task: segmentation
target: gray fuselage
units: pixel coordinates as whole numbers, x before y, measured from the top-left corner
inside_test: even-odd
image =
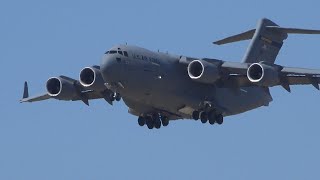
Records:
[[[193,111],[201,109],[204,102],[208,101],[212,103],[216,109],[220,111],[225,116],[237,114],[262,106],[266,106],[272,100],[268,88],[255,87],[237,88],[230,88],[218,87],[214,85],[203,84],[192,80],[188,75],[186,65],[180,62],[180,58],[186,58],[183,56],[177,56],[159,52],[154,52],[140,47],[124,45],[118,45],[110,49],[113,53],[108,53],[104,55],[100,65],[102,74],[107,86],[114,91],[120,93],[125,103],[129,108],[129,112],[137,116],[146,115],[156,112],[165,114],[171,119],[190,119]],[[126,51],[128,55],[126,56],[122,53],[115,53],[119,51]]]

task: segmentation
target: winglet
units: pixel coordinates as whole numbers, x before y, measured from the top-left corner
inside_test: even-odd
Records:
[[[23,103],[25,99],[27,99],[29,96],[28,88],[28,84],[26,80],[24,83],[24,87],[23,96],[21,100],[20,99],[20,103]]]
[[[24,99],[29,97],[28,86],[27,80],[26,82],[25,80],[24,86],[23,99]]]

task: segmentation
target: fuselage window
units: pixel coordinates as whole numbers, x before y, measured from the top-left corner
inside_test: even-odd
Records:
[[[128,57],[128,55],[127,51],[122,52],[124,53],[124,56]]]
[[[122,51],[118,51],[119,54],[123,55],[123,52]]]
[[[110,52],[109,50],[109,54],[114,54],[118,52],[116,51],[111,50]]]

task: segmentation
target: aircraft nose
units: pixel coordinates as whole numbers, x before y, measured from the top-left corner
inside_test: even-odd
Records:
[[[100,66],[101,73],[103,78],[105,82],[112,82],[114,79],[115,74],[116,70],[116,64],[115,59],[108,55],[105,55],[102,60]]]

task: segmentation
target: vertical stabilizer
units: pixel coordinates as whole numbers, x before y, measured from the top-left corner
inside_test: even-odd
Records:
[[[218,45],[222,45],[251,39],[251,42],[244,57],[242,61],[244,63],[257,63],[263,61],[271,64],[275,64],[274,63],[279,52],[283,44],[283,42],[288,36],[288,34],[320,34],[320,30],[305,29],[295,28],[287,28],[278,26],[277,24],[268,19],[264,18],[258,22],[256,29],[252,29],[248,31],[235,35],[213,42],[214,44]]]
[[[283,42],[287,37],[287,33],[280,31],[275,31],[268,29],[268,26],[276,27],[280,27],[279,26],[270,20],[266,18],[262,19],[258,22],[257,27],[252,38],[251,42],[243,59],[242,62],[249,63],[253,63],[263,61],[270,63],[274,63],[277,56],[283,44]]]

